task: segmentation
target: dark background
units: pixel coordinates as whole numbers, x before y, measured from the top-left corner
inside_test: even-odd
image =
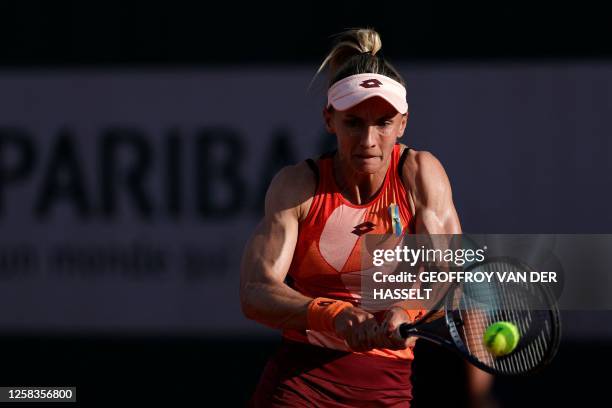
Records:
[[[384,38],[384,52],[396,60],[417,60],[447,62],[500,59],[520,60],[527,63],[543,59],[564,60],[579,58],[610,60],[612,49],[609,39],[612,31],[608,14],[594,6],[576,3],[549,5],[525,5],[427,4],[423,2],[306,2],[245,2],[222,5],[218,2],[194,4],[127,2],[62,3],[34,2],[3,2],[0,6],[0,32],[1,62],[3,67],[37,68],[42,67],[158,66],[250,64],[317,64],[330,46],[329,36],[349,27],[373,26]]]
[[[463,62],[535,64],[544,61],[562,64],[573,61],[610,63],[612,52],[612,27],[608,14],[580,3],[550,6],[521,5],[489,6],[411,3],[339,2],[321,5],[309,2],[270,4],[260,2],[220,4],[139,3],[121,4],[108,3],[4,2],[0,4],[0,70],[42,70],[67,68],[96,69],[132,69],[259,65],[268,66],[318,65],[330,44],[329,36],[351,26],[373,26],[384,38],[384,53],[394,61],[449,65]],[[164,401],[177,405],[242,405],[250,395],[265,362],[278,341],[246,338],[219,338],[109,334],[68,337],[46,333],[4,333],[0,339],[2,358],[0,385],[76,385],[81,404],[107,406],[126,400],[135,405]],[[549,369],[532,377],[496,380],[494,392],[505,407],[565,404],[573,398],[584,406],[607,395],[602,379],[592,373],[612,357],[612,344],[606,340],[588,339],[563,342],[557,359]],[[420,343],[415,364],[415,406],[439,406],[444,403],[460,406],[465,403],[462,362],[448,353]],[[609,232],[612,226],[606,217],[577,211],[557,232]],[[539,225],[515,223],[516,231],[534,232]]]

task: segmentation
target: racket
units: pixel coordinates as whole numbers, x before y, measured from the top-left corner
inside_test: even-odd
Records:
[[[447,285],[435,306],[428,311],[423,317],[411,323],[404,323],[398,328],[401,338],[414,336],[428,340],[456,352],[483,371],[498,375],[520,375],[534,372],[545,366],[555,357],[560,341],[560,316],[551,291],[542,284],[532,283],[501,283],[496,278],[489,283],[468,283]],[[513,352],[500,357],[494,356],[486,347],[483,340],[484,333],[490,325],[502,321],[514,323],[521,336]],[[516,259],[505,257],[489,258],[483,262],[470,265],[465,271],[500,272],[518,272],[534,270]]]

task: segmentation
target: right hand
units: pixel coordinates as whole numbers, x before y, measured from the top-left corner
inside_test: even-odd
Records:
[[[345,340],[351,350],[359,352],[367,351],[377,347],[377,339],[381,329],[374,315],[355,306],[346,308],[335,317],[334,324],[336,334],[341,338]]]
[[[403,308],[396,306],[392,306],[386,313],[384,319],[381,324],[380,337],[379,343],[383,344],[383,348],[387,348],[393,350],[402,350],[415,345],[416,337],[403,338],[398,330],[402,323],[411,323],[409,316]]]

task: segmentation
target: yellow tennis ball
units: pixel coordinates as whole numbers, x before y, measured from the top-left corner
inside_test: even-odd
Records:
[[[520,337],[518,328],[512,323],[505,321],[499,321],[490,325],[485,332],[483,338],[483,342],[488,351],[495,356],[499,357],[507,355],[514,351],[519,341]]]

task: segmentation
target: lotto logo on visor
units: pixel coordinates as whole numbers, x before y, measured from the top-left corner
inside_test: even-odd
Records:
[[[408,112],[408,105],[406,101],[406,90],[402,84],[384,75],[369,73],[364,74],[357,74],[343,79],[332,85],[328,91],[328,102],[327,106],[333,106],[335,110],[344,111],[372,97],[381,97],[394,107],[399,113],[404,114]]]
[[[363,81],[360,85],[361,87],[368,88],[380,87],[382,84],[383,83],[376,79],[368,79],[370,80]]]

